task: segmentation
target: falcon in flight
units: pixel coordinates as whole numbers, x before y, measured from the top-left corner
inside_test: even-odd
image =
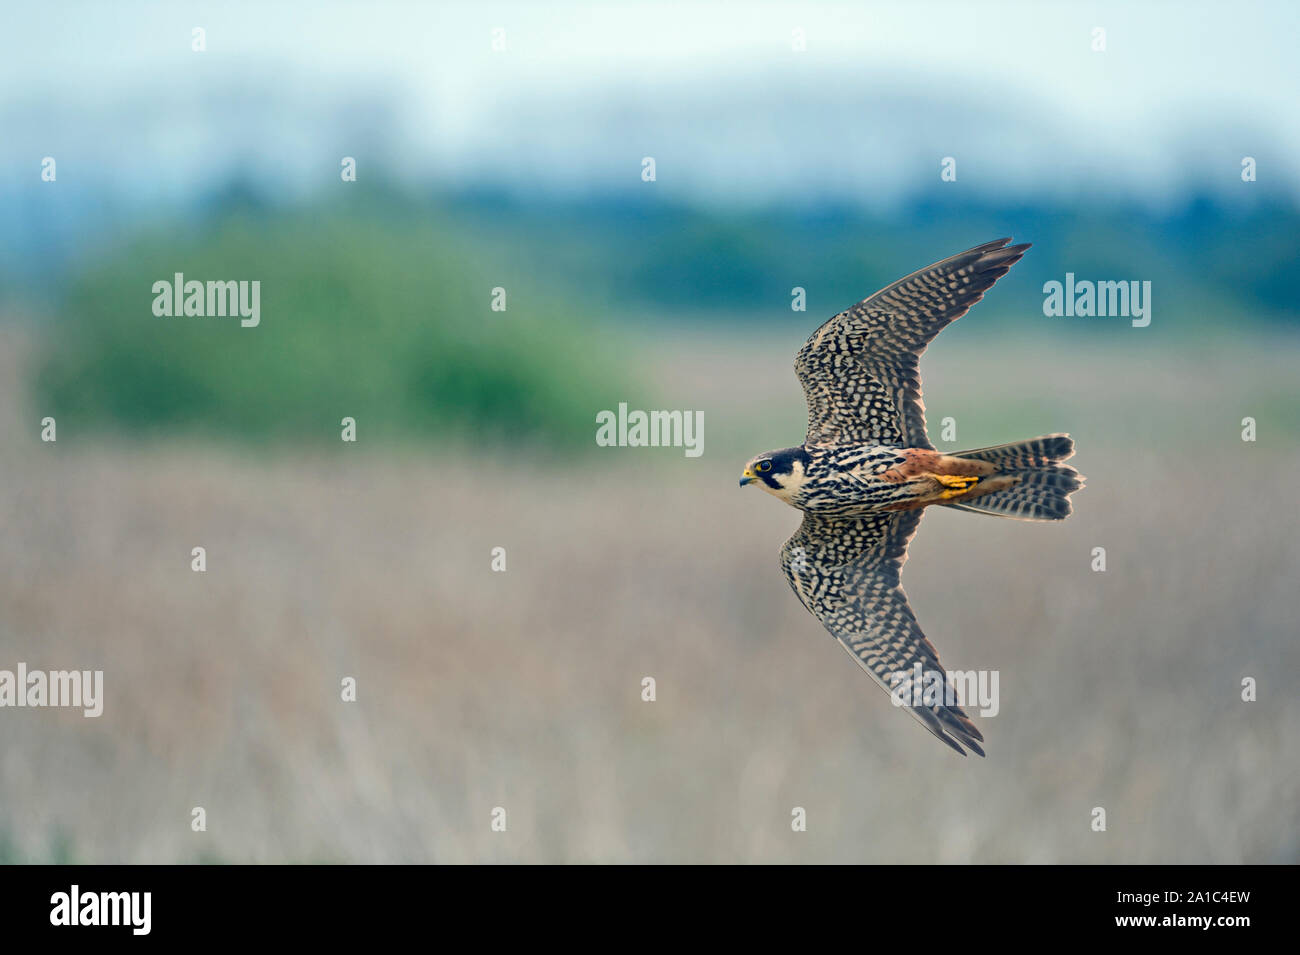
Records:
[[[1069,495],[1083,485],[1077,470],[1061,463],[1074,453],[1070,436],[1056,434],[999,446],[947,454],[936,451],[927,438],[917,359],[943,328],[960,317],[1030,248],[1002,239],[974,247],[907,276],[825,322],[807,341],[794,360],[810,413],[803,445],[759,454],[746,465],[739,485],[753,484],[803,512],[802,524],[781,550],[781,567],[796,596],[865,670],[933,734],[964,756],[963,745],[983,757],[982,734],[956,702],[953,684],[917,621],[900,584],[900,571],[925,507],[933,505],[1023,520],[1060,521],[1071,513]]]

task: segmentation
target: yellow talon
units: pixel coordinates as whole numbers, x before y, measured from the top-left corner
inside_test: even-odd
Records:
[[[949,490],[940,491],[939,499],[946,500],[961,496],[978,481],[978,476],[960,475],[933,475],[938,482]]]

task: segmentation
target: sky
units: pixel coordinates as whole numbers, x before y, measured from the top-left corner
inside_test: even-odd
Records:
[[[21,5],[8,12],[0,52],[3,192],[32,180],[44,155],[60,159],[60,180],[124,200],[183,200],[234,170],[250,171],[275,191],[294,196],[337,178],[340,155],[357,156],[360,176],[378,172],[455,187],[479,183],[562,194],[636,187],[645,155],[655,157],[657,181],[669,198],[736,205],[826,198],[883,207],[938,184],[941,158],[955,157],[959,181],[995,196],[1128,194],[1151,204],[1175,202],[1191,188],[1236,189],[1243,155],[1258,158],[1260,181],[1295,198],[1300,192],[1297,46],[1300,4],[1290,3],[465,3],[128,3]],[[191,50],[193,28],[205,29],[206,51]],[[1105,29],[1105,51],[1092,49],[1097,27]],[[807,49],[793,50],[796,29]]]

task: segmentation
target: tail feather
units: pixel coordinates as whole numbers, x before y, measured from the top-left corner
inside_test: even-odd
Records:
[[[996,468],[992,474],[982,477],[968,493],[944,504],[959,510],[1030,521],[1061,521],[1073,511],[1069,495],[1083,486],[1083,477],[1072,467],[1060,463],[1074,454],[1074,443],[1067,434],[1055,434],[1009,444],[954,453],[953,457],[990,463]],[[1009,486],[1006,478],[1015,479]],[[987,480],[988,486],[980,488]]]
[[[1042,467],[1055,464],[1068,459],[1074,454],[1074,442],[1068,434],[1053,434],[1018,442],[965,451],[953,452],[954,457],[991,462],[1005,470]]]

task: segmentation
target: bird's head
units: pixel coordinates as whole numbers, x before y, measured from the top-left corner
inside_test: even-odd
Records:
[[[751,484],[756,484],[766,491],[788,502],[790,498],[804,483],[807,466],[811,458],[802,446],[763,453],[750,460],[746,465],[739,483],[741,487]]]

